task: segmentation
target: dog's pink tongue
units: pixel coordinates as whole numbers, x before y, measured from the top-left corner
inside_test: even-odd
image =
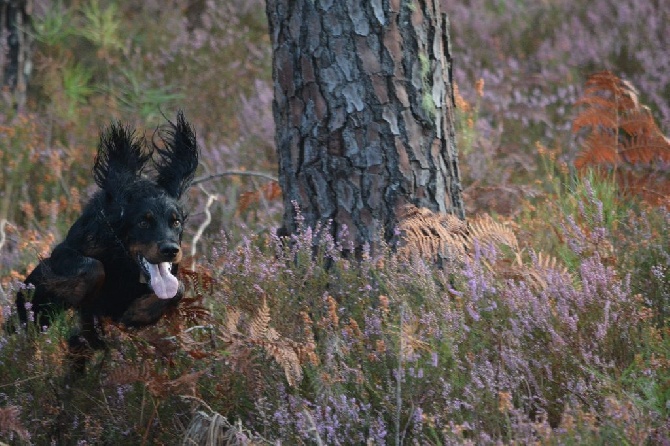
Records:
[[[153,290],[157,297],[161,299],[168,299],[172,298],[177,294],[178,288],[178,280],[170,271],[171,264],[168,262],[164,262],[159,264],[149,264],[148,269],[150,276],[150,283]]]

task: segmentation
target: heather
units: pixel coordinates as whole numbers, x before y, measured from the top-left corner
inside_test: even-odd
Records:
[[[37,2],[35,81],[28,110],[0,112],[0,303],[2,324],[17,325],[13,297],[27,271],[61,239],[94,189],[90,172],[99,127],[115,117],[150,128],[176,107],[183,107],[198,131],[204,162],[191,197],[192,214],[188,224],[187,296],[180,309],[153,328],[131,331],[107,323],[104,334],[111,349],[95,355],[84,378],[70,376],[65,340],[74,324],[74,314],[64,314],[50,329],[0,333],[0,441],[12,444],[607,444],[666,444],[670,435],[670,247],[666,149],[656,149],[653,162],[610,155],[608,163],[584,160],[593,125],[572,132],[574,119],[584,114],[584,82],[590,72],[608,69],[634,85],[662,132],[668,133],[670,79],[664,67],[670,20],[662,3],[651,0],[564,2],[471,1],[446,4],[452,27],[459,141],[468,211],[467,224],[414,209],[397,230],[402,245],[368,247],[356,258],[324,228],[301,227],[298,233],[282,240],[275,235],[281,210],[275,176],[268,44],[262,2],[170,2],[144,2],[142,7],[119,2]],[[621,154],[625,140],[602,138],[610,143],[600,154]],[[655,181],[636,188],[631,179],[641,172]]]

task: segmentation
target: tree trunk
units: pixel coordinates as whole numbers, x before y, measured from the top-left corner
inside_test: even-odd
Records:
[[[26,105],[27,83],[31,68],[31,39],[29,30],[30,22],[30,15],[32,11],[32,0],[0,0],[0,67],[2,71],[2,98],[4,103],[15,109],[22,111]]]
[[[273,48],[274,110],[280,179],[285,205],[282,234],[296,231],[296,203],[307,225],[332,222],[332,232],[337,238],[346,224],[348,234],[340,241],[360,248],[366,243],[374,245],[382,239],[393,243],[399,214],[407,203],[464,217],[457,152],[455,147],[450,45],[447,16],[440,12],[440,0],[267,0],[267,11]]]

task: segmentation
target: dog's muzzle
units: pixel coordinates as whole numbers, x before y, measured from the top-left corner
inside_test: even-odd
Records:
[[[163,262],[156,264],[152,264],[145,258],[139,254],[138,258],[138,262],[141,268],[144,277],[151,287],[156,296],[161,299],[170,299],[176,296],[179,286],[178,280],[171,272],[171,267],[173,265],[169,262]]]

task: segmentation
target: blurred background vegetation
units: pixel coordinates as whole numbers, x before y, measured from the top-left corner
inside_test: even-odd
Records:
[[[13,227],[37,231],[36,238],[54,228],[57,240],[79,212],[77,206],[91,194],[89,174],[99,129],[115,118],[151,130],[180,107],[195,125],[203,152],[201,176],[240,170],[276,175],[272,113],[271,56],[263,1],[221,1],[191,0],[132,2],[97,0],[86,1],[34,0],[32,6],[33,65],[31,71],[27,104],[19,117],[8,104],[0,111],[4,186],[2,215]],[[664,69],[670,12],[653,0],[625,1],[599,0],[585,4],[572,0],[530,1],[471,0],[443,3],[452,25],[455,79],[459,92],[459,142],[469,214],[485,211],[508,215],[519,213],[521,200],[540,192],[533,181],[544,176],[536,143],[556,151],[560,163],[570,164],[580,149],[579,140],[570,131],[575,104],[587,75],[607,68],[639,88],[641,101],[650,107],[663,132],[670,128],[670,70]],[[201,222],[205,193],[216,195],[210,232],[218,235],[222,230],[239,240],[239,228],[257,233],[274,226],[280,213],[277,187],[265,177],[252,175],[228,175],[202,182],[194,194],[196,212],[192,224]],[[6,268],[13,262],[3,261],[0,267]]]

